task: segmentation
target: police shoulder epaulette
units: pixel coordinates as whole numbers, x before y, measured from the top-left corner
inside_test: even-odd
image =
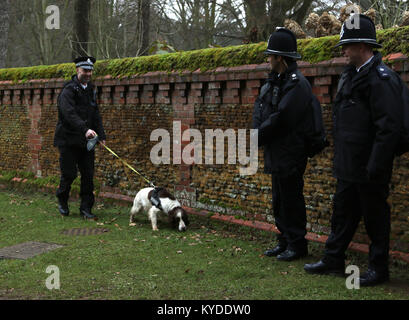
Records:
[[[70,87],[72,87],[74,91],[79,92],[80,91],[80,87],[76,84],[74,84]]]
[[[376,67],[376,69],[380,78],[385,80],[390,78],[390,74],[388,69],[384,66],[380,65]]]
[[[296,73],[292,73],[290,76],[291,80],[294,81],[299,81],[299,78],[297,74]]]
[[[74,81],[70,81],[66,83],[65,84],[63,88],[63,89],[67,88],[67,89],[69,88],[75,91],[79,91],[79,88],[78,83],[77,85]]]
[[[271,86],[270,82],[266,82],[261,88],[260,91],[259,98],[263,98],[265,94],[269,91]]]

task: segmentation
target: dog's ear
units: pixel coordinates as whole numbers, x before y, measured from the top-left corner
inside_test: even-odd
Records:
[[[190,223],[188,216],[188,215],[184,209],[182,207],[182,218],[185,223],[185,224],[187,227]]]
[[[169,221],[172,225],[176,225],[176,209],[172,209],[172,210],[168,212],[168,217]]]

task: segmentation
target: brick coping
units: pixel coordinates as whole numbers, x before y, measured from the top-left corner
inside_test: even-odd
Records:
[[[194,71],[189,70],[179,71],[152,71],[141,74],[137,74],[123,77],[121,76],[114,77],[110,75],[98,76],[93,79],[94,84],[98,86],[114,86],[140,84],[174,83],[187,81],[192,82],[201,82],[200,76],[206,75],[210,77],[205,81],[220,81],[217,76],[219,74],[232,73],[231,78],[222,80],[235,80],[234,73],[247,73],[248,77],[239,76],[237,80],[249,79],[259,79],[259,72],[265,72],[264,79],[270,69],[268,62],[259,64],[249,64],[231,67],[217,67],[213,69],[205,71],[198,69]],[[0,80],[0,89],[5,90],[11,90],[38,89],[43,88],[47,89],[56,88],[62,88],[67,79],[61,78],[51,78],[47,79],[30,79],[26,81]],[[299,69],[304,70],[306,75],[315,76],[321,76],[317,68],[342,67],[346,65],[347,61],[345,57],[336,57],[328,60],[312,63],[302,60],[297,62]],[[383,61],[390,63],[402,63],[408,61],[408,56],[400,52],[389,54],[383,57]],[[327,70],[326,75],[339,75],[342,69]],[[396,71],[406,71],[407,67],[397,64]],[[313,75],[308,73],[307,69],[314,69]]]

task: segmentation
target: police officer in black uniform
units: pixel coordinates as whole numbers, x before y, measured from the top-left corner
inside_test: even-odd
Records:
[[[92,57],[80,57],[75,60],[77,73],[63,88],[58,98],[58,122],[56,128],[54,139],[54,146],[58,147],[60,155],[60,166],[61,174],[59,187],[56,193],[58,200],[58,206],[60,214],[64,216],[69,216],[68,198],[72,183],[77,176],[77,168],[80,172],[81,178],[80,195],[81,199],[80,212],[81,216],[87,219],[96,219],[96,216],[92,214],[91,210],[94,203],[94,186],[93,182],[94,170],[94,163],[95,155],[94,150],[88,151],[86,147],[87,143],[87,139],[98,137],[100,141],[104,144],[106,138],[101,117],[96,101],[96,89],[91,81],[92,71],[96,59]]]
[[[388,264],[390,224],[390,208],[387,201],[394,156],[402,125],[402,102],[399,76],[383,64],[381,54],[373,49],[382,47],[376,40],[375,25],[369,17],[362,15],[354,15],[343,24],[339,44],[349,64],[341,76],[333,109],[334,163],[334,174],[337,179],[337,184],[331,221],[331,232],[327,240],[323,259],[317,263],[307,264],[303,267],[308,273],[323,274],[335,274],[344,275],[345,252],[363,215],[366,230],[371,242],[369,250],[369,268],[360,278],[360,286],[374,285],[387,281],[389,277]]]
[[[266,82],[262,87],[254,106],[253,117],[253,127],[258,130],[259,145],[264,147],[264,172],[272,175],[272,194],[275,223],[280,233],[277,237],[278,242],[277,246],[265,252],[266,256],[277,256],[278,260],[289,261],[301,258],[308,254],[306,235],[306,211],[303,193],[304,182],[303,177],[307,162],[307,153],[304,135],[306,128],[311,125],[310,118],[307,114],[310,110],[309,106],[312,96],[311,86],[304,76],[298,71],[296,60],[302,58],[297,52],[297,45],[296,38],[290,30],[283,28],[278,28],[269,38],[266,53],[272,70]]]

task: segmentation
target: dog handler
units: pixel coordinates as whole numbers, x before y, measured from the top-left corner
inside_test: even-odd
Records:
[[[270,36],[265,53],[271,66],[271,72],[254,105],[253,118],[253,128],[258,129],[259,146],[264,146],[264,172],[272,175],[272,189],[273,209],[276,225],[281,234],[277,235],[278,245],[272,249],[265,251],[266,256],[277,256],[277,260],[290,261],[304,257],[308,252],[306,236],[306,211],[303,193],[304,182],[303,177],[307,162],[307,149],[304,136],[304,128],[310,124],[307,115],[312,97],[311,86],[303,75],[298,71],[296,60],[302,58],[297,52],[296,38],[290,30],[283,28],[277,28],[275,32]]]
[[[80,195],[81,199],[80,210],[80,215],[86,219],[96,219],[96,216],[92,214],[91,210],[94,203],[94,186],[93,182],[95,153],[94,150],[88,151],[86,147],[88,140],[98,135],[100,141],[104,144],[106,138],[100,113],[96,101],[96,89],[91,80],[93,68],[96,59],[92,57],[80,57],[75,60],[77,73],[63,88],[58,98],[58,121],[55,132],[54,141],[54,146],[58,147],[60,156],[59,160],[61,173],[59,187],[56,193],[60,215],[69,216],[68,200],[72,183],[77,176],[77,168],[80,172],[81,176]]]

